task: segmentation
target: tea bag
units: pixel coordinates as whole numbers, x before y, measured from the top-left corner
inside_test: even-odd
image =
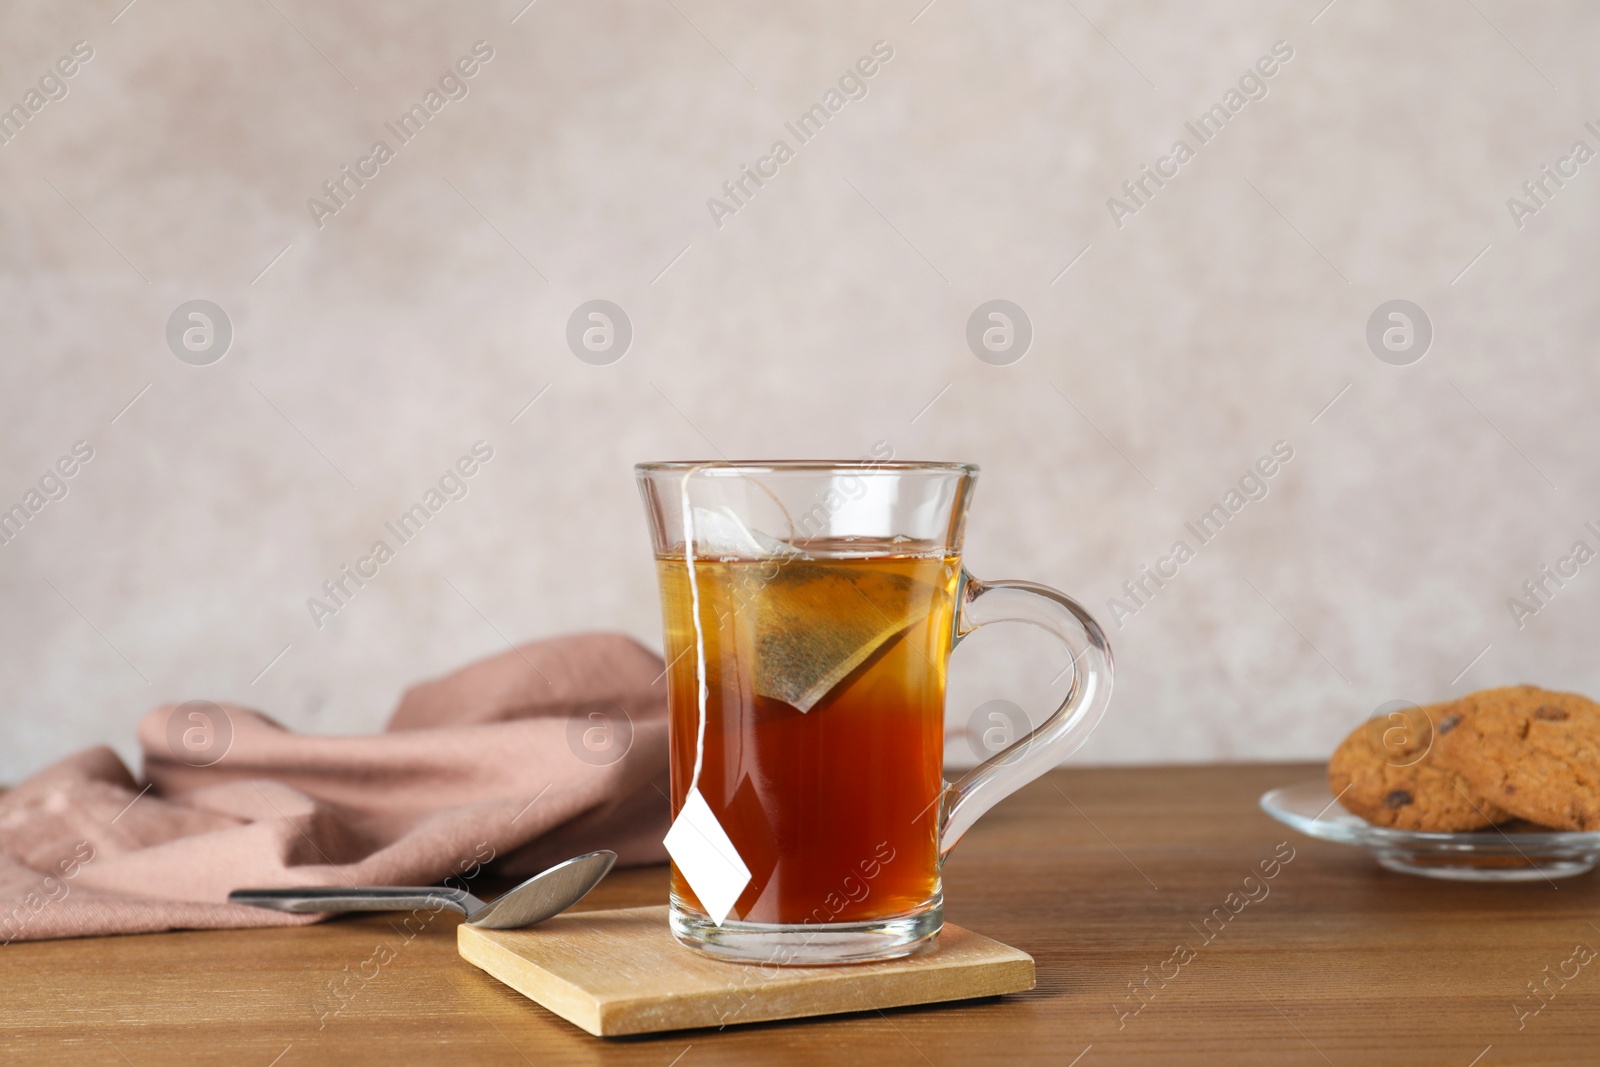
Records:
[[[754,692],[761,697],[782,701],[805,714],[929,615],[935,600],[933,587],[904,575],[856,568],[849,570],[816,562],[794,561],[782,565],[776,577],[765,583],[753,605],[745,610],[755,612]]]
[[[757,559],[775,556],[786,557],[798,555],[799,551],[787,543],[746,525],[731,508],[724,505],[716,508],[693,507],[694,551],[698,558],[734,558]]]

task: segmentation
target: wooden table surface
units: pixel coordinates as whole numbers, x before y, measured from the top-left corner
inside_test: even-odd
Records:
[[[957,849],[944,871],[948,919],[1031,952],[1037,961],[1039,984],[1030,994],[959,1004],[617,1040],[591,1038],[458,959],[451,913],[405,944],[383,916],[349,917],[306,928],[150,935],[9,945],[0,949],[0,1063],[143,1065],[465,1064],[494,1065],[618,1063],[684,1067],[721,1063],[932,1064],[1038,1062],[1089,1067],[1112,1063],[1552,1065],[1600,1063],[1600,959],[1535,1002],[1526,985],[1573,965],[1575,946],[1600,947],[1600,876],[1511,885],[1478,885],[1418,879],[1385,872],[1360,850],[1303,839],[1260,813],[1255,801],[1267,788],[1320,775],[1310,764],[1056,771],[990,813]],[[597,908],[659,903],[666,897],[664,867],[615,872],[581,906]],[[324,989],[347,970],[368,975],[335,1015]],[[1208,942],[1203,921],[1232,894],[1237,913]],[[1142,1001],[1129,991],[1152,974]]]

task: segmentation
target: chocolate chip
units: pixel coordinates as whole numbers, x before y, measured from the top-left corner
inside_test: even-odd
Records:
[[[1560,708],[1549,705],[1542,705],[1533,712],[1534,718],[1546,721],[1566,721],[1569,717],[1568,712]]]
[[[1385,796],[1384,801],[1386,807],[1393,810],[1412,804],[1414,799],[1411,793],[1405,790],[1398,789],[1390,792]]]
[[[1437,727],[1438,734],[1445,734],[1449,732],[1462,721],[1463,716],[1459,714],[1452,714],[1441,719]]]

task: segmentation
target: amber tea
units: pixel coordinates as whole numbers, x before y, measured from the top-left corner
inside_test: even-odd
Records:
[[[761,560],[659,560],[669,675],[673,809],[683,805],[700,751],[699,790],[751,871],[751,880],[733,907],[732,916],[744,921],[789,924],[869,920],[911,912],[937,894],[938,800],[941,792],[946,659],[953,633],[958,561],[943,555],[835,555],[827,546],[808,545],[804,557]],[[694,623],[697,592],[706,681],[705,730],[699,730],[699,660]],[[675,869],[672,888],[679,901],[703,911],[690,886]]]

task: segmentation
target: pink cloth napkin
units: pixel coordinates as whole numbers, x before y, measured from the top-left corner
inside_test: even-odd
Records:
[[[588,634],[531,643],[407,690],[383,734],[352,737],[300,736],[247,707],[194,702],[155,709],[138,726],[147,784],[138,783],[109,747],[88,748],[37,773],[0,797],[0,942],[155,931],[297,925],[318,919],[226,903],[232,888],[326,885],[471,883],[487,865],[505,876],[525,876],[584,851],[609,847],[624,865],[664,862],[663,836],[668,825],[666,696],[661,659],[624,635]]]

